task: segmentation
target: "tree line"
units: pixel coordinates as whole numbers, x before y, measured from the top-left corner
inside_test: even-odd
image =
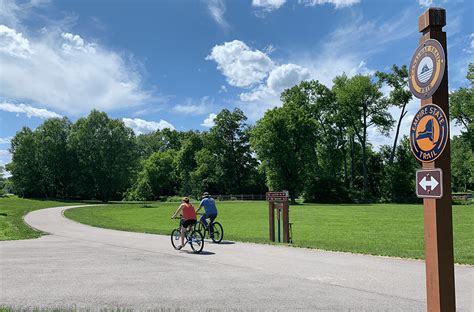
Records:
[[[307,201],[331,202],[372,201],[406,201],[414,199],[415,170],[420,166],[411,153],[407,137],[398,139],[402,121],[406,114],[411,95],[407,88],[408,73],[406,66],[393,66],[390,72],[378,72],[374,75],[337,76],[331,89],[317,81],[304,81],[281,93],[282,106],[269,110],[253,125],[248,124],[246,116],[240,109],[223,109],[215,119],[215,125],[208,131],[179,131],[166,129],[136,136],[121,120],[111,118],[105,113],[94,110],[87,116],[73,123],[67,118],[50,118],[34,130],[25,127],[18,132],[11,141],[12,162],[5,167],[11,174],[7,184],[14,193],[26,197],[49,197],[73,199],[128,200],[152,200],[175,195],[198,195],[204,190],[214,194],[261,194],[268,190],[288,190],[292,198],[302,197]],[[467,77],[470,84],[450,94],[451,119],[463,128],[463,133],[452,140],[453,190],[464,192],[474,188],[474,155],[473,100],[474,66],[470,63]],[[395,127],[394,143],[375,150],[369,139],[369,132],[373,129],[386,136]],[[392,106],[399,108],[398,120],[393,120],[387,109]],[[383,83],[389,85],[392,91],[385,97],[381,91]]]

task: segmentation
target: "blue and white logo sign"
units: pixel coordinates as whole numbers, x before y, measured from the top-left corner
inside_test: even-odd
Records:
[[[423,99],[431,97],[438,88],[444,75],[445,67],[445,56],[444,51],[440,43],[436,40],[432,39],[428,39],[418,47],[411,61],[409,72],[409,84],[411,92],[418,98]]]

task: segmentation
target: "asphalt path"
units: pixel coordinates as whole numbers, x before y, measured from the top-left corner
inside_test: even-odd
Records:
[[[73,207],[59,207],[34,211],[25,216],[25,221],[34,228],[52,234],[31,240],[0,242],[0,305],[16,308],[71,308],[97,310],[106,308],[119,309],[178,311],[202,310],[207,311],[293,311],[297,310],[320,311],[426,311],[425,268],[423,261],[323,251],[301,248],[224,241],[219,245],[206,241],[203,254],[193,254],[187,245],[180,252],[173,249],[167,236],[101,229],[81,224],[63,217],[63,211]],[[455,266],[457,311],[474,311],[474,266]]]

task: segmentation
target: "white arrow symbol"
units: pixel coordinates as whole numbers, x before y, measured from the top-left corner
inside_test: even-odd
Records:
[[[432,191],[433,190],[439,185],[439,183],[435,178],[431,176],[430,182],[429,180],[428,182],[425,175],[422,180],[419,183],[419,184],[426,192],[427,187],[430,186]]]

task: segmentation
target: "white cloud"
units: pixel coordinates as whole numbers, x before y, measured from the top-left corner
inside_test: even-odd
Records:
[[[162,130],[166,128],[168,128],[174,130],[175,128],[172,124],[164,120],[160,120],[159,122],[151,121],[147,121],[142,119],[136,118],[132,119],[128,118],[123,118],[122,120],[126,126],[132,128],[137,135],[152,132],[158,130]]]
[[[22,33],[18,33],[14,30],[3,25],[0,25],[0,52],[14,57],[21,58],[27,58],[33,53],[30,47],[29,41],[23,37]]]
[[[70,33],[64,33],[64,31],[61,35],[65,42],[62,45],[63,50],[67,52],[72,50],[73,49],[82,51],[88,53],[92,53],[92,54],[96,53],[95,44],[90,43],[86,43],[79,35],[75,35]]]
[[[37,117],[42,119],[53,118],[61,118],[62,116],[54,112],[50,111],[46,109],[41,109],[33,107],[29,105],[23,104],[15,104],[4,102],[0,104],[0,110],[19,114],[26,114],[28,118]]]
[[[50,0],[27,0],[23,1],[7,0],[0,0],[0,21],[7,26],[14,27],[20,24],[21,19],[27,19],[32,10],[38,7],[43,6]]]
[[[5,165],[11,162],[12,158],[12,154],[7,150],[0,150],[0,166],[5,167]],[[11,173],[5,170],[3,172],[4,177],[7,178],[11,177]]]
[[[307,51],[290,55],[288,63],[278,64],[269,57],[267,53],[257,50],[252,50],[243,42],[236,40],[215,46],[207,59],[215,60],[218,65],[218,69],[224,74],[230,84],[237,87],[245,88],[239,98],[240,102],[236,103],[252,121],[260,119],[267,110],[281,105],[280,94],[283,90],[297,84],[303,80],[314,79],[329,87],[333,86],[333,78],[344,73],[350,77],[357,74],[372,75],[375,71],[369,67],[366,61],[375,54],[385,51],[391,43],[404,39],[413,34],[411,21],[416,19],[416,13],[407,10],[384,22],[368,21],[361,15],[355,15],[353,19],[335,30],[326,37],[317,51]],[[243,66],[244,62],[239,61],[242,56],[241,51],[249,52],[259,61],[249,62],[251,66]],[[266,65],[258,67],[254,65],[262,63]],[[342,1],[337,4],[342,7]]]
[[[432,5],[432,0],[420,0],[418,1],[421,6],[428,7]]]
[[[0,148],[0,166],[4,166],[9,163],[11,162],[12,155],[11,154],[8,150],[1,150]],[[9,176],[7,172],[7,177]]]
[[[238,103],[244,110],[251,120],[259,119],[263,113],[267,109],[280,105],[279,96],[283,90],[311,77],[309,70],[299,65],[290,63],[286,64],[277,64],[265,53],[259,50],[251,50],[244,42],[237,40],[219,45],[217,45],[212,49],[211,54],[205,59],[217,61],[217,67],[226,78],[229,84],[238,87],[245,88],[250,90],[240,94],[241,103]],[[209,120],[203,124],[211,124]],[[269,50],[273,50],[271,44]]]
[[[212,113],[210,114],[209,114],[208,118],[205,119],[201,125],[201,126],[210,128],[214,126],[215,125],[214,121],[217,116],[216,114]]]
[[[139,73],[135,70],[136,66],[127,61],[119,54],[93,43],[89,43],[78,35],[57,31],[43,31],[38,37],[28,38],[14,29],[2,25],[0,29],[0,62],[2,66],[2,73],[0,77],[0,96],[6,99],[26,100],[44,105],[59,111],[75,114],[85,113],[94,108],[101,110],[108,111],[124,108],[140,104],[151,99],[150,93],[143,90]]]
[[[326,4],[332,4],[334,5],[336,9],[347,7],[349,7],[355,4],[360,3],[360,0],[299,0],[298,2],[305,5],[310,6],[314,6]]]
[[[0,137],[0,144],[10,144],[12,137],[6,137],[4,138]]]
[[[474,33],[472,33],[468,36],[468,40],[469,46],[465,49],[463,49],[463,51],[468,53],[470,54],[474,53]]]
[[[237,40],[226,42],[224,44],[213,47],[210,55],[205,58],[208,60],[212,60],[216,62],[218,66],[217,67],[223,74],[230,85],[240,87],[247,87],[261,82],[268,74],[274,66],[272,60],[264,53],[258,50],[251,50],[244,42]]]
[[[180,113],[189,114],[204,114],[207,112],[208,108],[205,106],[201,105],[197,105],[193,104],[189,105],[178,104],[172,109],[175,111]]]
[[[209,0],[208,3],[208,9],[211,16],[216,22],[217,24],[223,28],[227,28],[230,26],[227,22],[224,17],[224,14],[226,10],[225,3],[221,0]]]
[[[185,114],[200,115],[208,113],[211,109],[213,105],[213,103],[212,98],[211,100],[209,96],[205,96],[197,103],[191,99],[190,98],[186,100],[184,104],[180,104],[176,105],[173,107],[173,111]]]
[[[252,0],[252,6],[262,8],[267,11],[271,11],[277,9],[278,9],[285,4],[286,0]]]
[[[263,85],[256,89],[251,92],[239,94],[242,101],[256,101],[264,99],[270,97],[278,97],[282,91],[299,83],[302,81],[310,78],[310,74],[308,70],[298,65],[293,64],[285,64],[277,67],[271,71],[266,82],[266,85]]]

